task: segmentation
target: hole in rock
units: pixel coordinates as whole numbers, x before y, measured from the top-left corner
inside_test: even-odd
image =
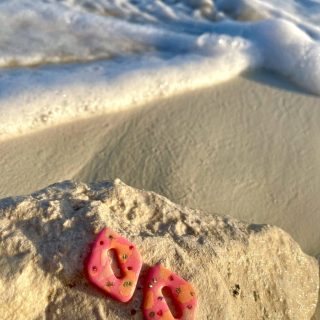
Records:
[[[167,287],[163,287],[162,292],[164,298],[167,304],[172,315],[175,319],[177,319],[181,318],[183,314],[181,309],[173,294],[171,289],[170,288],[166,286]]]
[[[108,252],[109,258],[110,256],[111,263],[111,267],[114,274],[116,278],[120,279],[124,277],[124,273],[121,267],[118,256],[117,251],[114,249],[110,249]]]

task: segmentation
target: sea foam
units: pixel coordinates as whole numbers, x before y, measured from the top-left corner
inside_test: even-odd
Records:
[[[83,1],[77,0],[53,1],[10,0],[0,3],[0,99],[0,137],[28,131],[91,115],[122,110],[186,91],[213,85],[230,79],[249,69],[265,68],[286,77],[310,93],[320,95],[320,34],[318,24],[320,17],[319,3],[315,1],[270,1],[267,5],[264,1],[254,0],[250,1],[210,0],[195,1],[147,0]],[[308,9],[312,3],[312,11]]]

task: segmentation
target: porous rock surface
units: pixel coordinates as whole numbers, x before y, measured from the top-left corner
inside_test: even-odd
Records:
[[[144,270],[161,260],[164,265],[191,282],[197,290],[199,302],[196,318],[201,320],[222,319],[310,319],[316,310],[319,285],[319,268],[316,259],[304,254],[291,237],[279,228],[267,225],[250,225],[225,216],[220,216],[181,207],[154,193],[135,189],[117,180],[113,182],[104,182],[87,185],[68,181],[56,184],[28,196],[0,200],[0,314],[2,319],[141,319],[140,307],[142,296],[140,284],[131,302],[123,304],[112,301],[88,283],[83,270],[83,264],[96,233],[105,226],[111,227],[137,245],[144,260]]]
[[[318,302],[315,314],[314,313],[314,317],[312,317],[312,320],[320,320],[320,287],[319,289],[319,293]],[[318,256],[317,254],[317,259],[319,263],[319,284],[320,282],[320,253]]]

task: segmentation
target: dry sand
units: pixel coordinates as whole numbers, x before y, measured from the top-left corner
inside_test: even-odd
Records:
[[[180,204],[212,212],[227,213],[249,222],[274,224],[289,232],[308,254],[320,254],[320,98],[305,94],[281,79],[267,73],[259,73],[242,77],[218,86],[156,102],[133,111],[103,116],[59,126],[31,134],[1,142],[0,177],[0,197],[25,194],[55,182],[67,179],[75,179],[87,182],[119,177],[128,184],[157,192]]]

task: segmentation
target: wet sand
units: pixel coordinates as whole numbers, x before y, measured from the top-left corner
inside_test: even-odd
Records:
[[[133,186],[155,191],[181,204],[215,213],[226,214],[254,223],[267,223],[276,225],[289,232],[308,254],[320,254],[320,125],[320,98],[305,93],[270,73],[261,72],[238,78],[217,86],[154,102],[134,110],[101,116],[54,127],[1,142],[0,177],[0,197],[26,194],[58,181],[74,179],[86,182],[118,178]]]

